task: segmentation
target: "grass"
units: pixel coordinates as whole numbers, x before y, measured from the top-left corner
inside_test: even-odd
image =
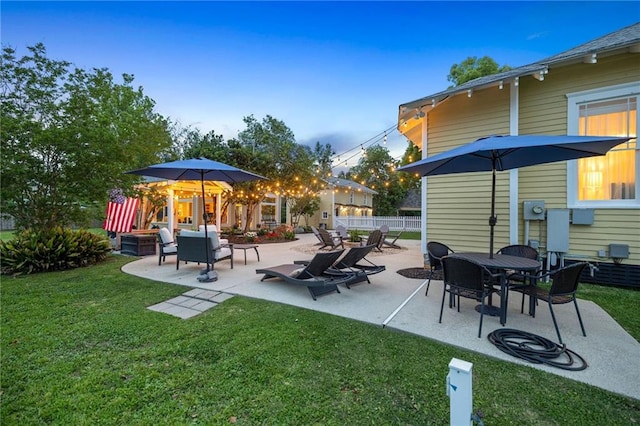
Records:
[[[2,398],[0,422],[4,425],[41,424],[266,424],[291,425],[394,424],[437,425],[449,423],[449,401],[445,394],[445,379],[452,356],[474,363],[474,406],[485,413],[484,424],[517,425],[563,424],[574,425],[628,425],[640,423],[640,401],[530,368],[498,360],[419,337],[313,311],[265,301],[235,297],[192,319],[182,320],[144,308],[182,293],[186,288],[125,275],[119,268],[131,258],[112,255],[106,263],[93,267],[14,279],[2,277]],[[608,307],[620,304],[618,289],[600,288],[587,292]],[[614,309],[616,318],[639,335],[634,309]],[[630,305],[638,306],[640,292],[630,292]]]

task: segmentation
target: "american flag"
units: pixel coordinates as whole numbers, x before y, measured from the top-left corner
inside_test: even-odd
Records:
[[[104,230],[115,232],[130,232],[134,223],[135,218],[139,202],[138,198],[128,198],[124,196],[120,190],[113,190],[110,195],[110,200],[107,206],[106,219],[104,225]]]

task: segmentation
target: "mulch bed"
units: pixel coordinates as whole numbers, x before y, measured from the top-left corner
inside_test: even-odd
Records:
[[[414,268],[408,268],[395,271],[399,274],[407,278],[422,279],[428,279],[429,269],[425,269],[424,267],[418,267]]]

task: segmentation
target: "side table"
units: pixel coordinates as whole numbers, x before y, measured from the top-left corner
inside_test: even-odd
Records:
[[[258,245],[256,244],[234,244],[233,246],[234,250],[239,249],[244,251],[244,262],[245,266],[247,264],[247,260],[246,253],[248,249],[254,249],[256,253],[258,262],[260,261],[260,259],[258,249]]]

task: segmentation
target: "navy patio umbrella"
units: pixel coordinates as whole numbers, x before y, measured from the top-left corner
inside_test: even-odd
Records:
[[[494,135],[478,139],[470,143],[398,168],[397,170],[412,173],[417,173],[422,176],[430,176],[469,172],[492,171],[492,182],[491,215],[489,219],[490,231],[490,256],[493,256],[494,227],[497,222],[495,214],[495,194],[496,172],[528,166],[587,157],[603,155],[615,146],[627,141],[632,138],[624,137],[529,135],[512,136],[508,135]]]
[[[126,172],[126,173],[161,178],[169,180],[200,180],[201,184],[203,201],[203,218],[205,225],[205,252],[207,257],[206,276],[202,281],[208,281],[213,280],[209,273],[210,272],[209,265],[208,235],[206,223],[207,219],[207,215],[204,202],[205,196],[204,181],[220,181],[230,183],[267,179],[264,177],[223,163],[203,158],[195,158],[158,164],[135,170]]]

